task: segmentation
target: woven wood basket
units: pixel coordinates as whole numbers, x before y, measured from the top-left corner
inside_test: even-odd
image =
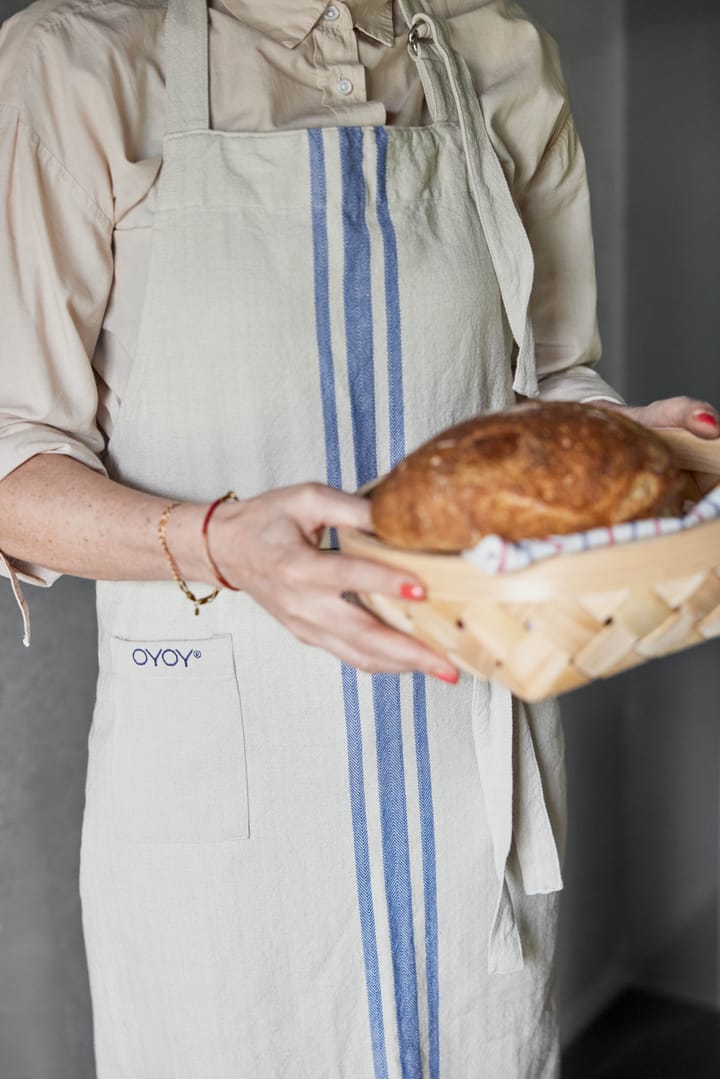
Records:
[[[428,597],[426,602],[408,601],[378,594],[362,594],[361,601],[389,625],[414,636],[443,653],[461,669],[504,684],[518,697],[530,702],[569,691],[598,678],[606,678],[634,666],[720,635],[720,519],[682,532],[620,546],[553,557],[521,571],[489,576],[460,556],[414,553],[391,547],[366,534],[350,529],[339,530],[340,547],[346,553],[411,569],[425,582]],[[657,431],[671,448],[675,465],[701,473],[703,491],[720,482],[720,441],[705,441],[682,430]]]

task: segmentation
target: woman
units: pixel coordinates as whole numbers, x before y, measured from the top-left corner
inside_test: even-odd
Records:
[[[3,289],[12,321],[2,357],[0,539],[9,567],[50,580],[61,571],[98,579],[100,674],[90,747],[80,880],[100,1079],[219,1079],[547,1077],[558,1073],[552,970],[563,811],[561,735],[553,702],[526,708],[495,687],[464,679],[444,658],[381,625],[342,598],[345,591],[384,591],[422,600],[422,580],[319,549],[328,527],[369,527],[367,504],[347,492],[391,467],[403,453],[448,423],[528,396],[623,402],[595,373],[594,279],[584,170],[552,48],[510,3],[296,3],[170,0],[168,9],[122,0],[50,0],[9,21],[0,38],[4,211]],[[676,399],[629,411],[648,425],[680,425],[717,438],[717,413],[702,402]]]

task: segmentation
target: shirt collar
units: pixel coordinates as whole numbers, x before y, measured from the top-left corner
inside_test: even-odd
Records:
[[[328,5],[328,0],[233,0],[222,0],[223,4],[233,15],[262,33],[289,48],[293,48],[307,36]],[[392,0],[345,0],[346,6],[350,9],[356,29],[385,45],[391,46],[394,40],[393,27]]]
[[[349,0],[348,5],[353,16],[354,25],[366,35],[387,46],[392,46],[394,41],[393,8],[392,0]]]

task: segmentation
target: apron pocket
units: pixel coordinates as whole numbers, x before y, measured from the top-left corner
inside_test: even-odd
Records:
[[[114,722],[113,727],[113,793],[116,836],[122,840],[162,843],[209,843],[248,839],[249,823],[244,731],[230,634],[195,640],[130,640],[112,637]]]

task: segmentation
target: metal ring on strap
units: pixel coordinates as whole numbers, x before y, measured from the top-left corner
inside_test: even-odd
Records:
[[[411,54],[416,58],[419,54],[420,50],[419,46],[421,41],[427,41],[432,40],[432,26],[429,19],[422,15],[416,15],[414,18],[408,34],[408,48]]]

